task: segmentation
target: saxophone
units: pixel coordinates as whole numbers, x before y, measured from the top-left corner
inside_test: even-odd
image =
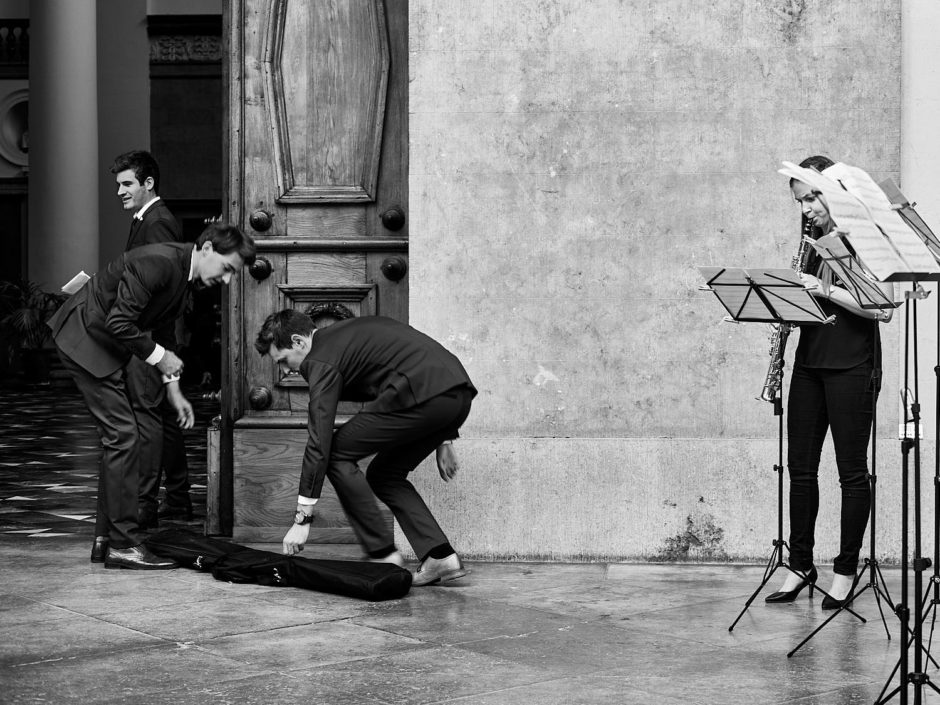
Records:
[[[775,402],[781,391],[783,376],[784,356],[787,340],[795,324],[781,323],[775,327],[771,337],[770,360],[760,399],[771,403]],[[812,221],[804,217],[804,224],[802,230],[800,244],[797,252],[791,261],[791,266],[797,273],[804,273],[811,249],[809,237],[812,231]]]

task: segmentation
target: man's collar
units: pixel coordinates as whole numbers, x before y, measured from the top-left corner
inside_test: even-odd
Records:
[[[196,258],[198,254],[198,247],[194,246],[192,252],[191,263],[188,278],[188,282],[193,282],[194,278],[194,267]]]
[[[155,196],[151,200],[146,203],[143,207],[134,214],[133,218],[138,220],[142,220],[144,214],[156,201],[160,200],[160,196]]]

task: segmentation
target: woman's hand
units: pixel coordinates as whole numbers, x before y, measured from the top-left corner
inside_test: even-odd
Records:
[[[830,294],[830,286],[818,278],[810,274],[800,273],[800,276],[805,286],[811,291],[808,292],[815,297],[822,298],[829,298]]]

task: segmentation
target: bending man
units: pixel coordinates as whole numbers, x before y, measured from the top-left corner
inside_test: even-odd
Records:
[[[476,391],[459,360],[438,343],[412,327],[389,318],[373,316],[344,320],[319,330],[304,313],[288,309],[267,317],[254,346],[263,355],[269,355],[282,370],[299,371],[309,384],[308,440],[304,455],[295,521],[282,542],[287,555],[303,550],[324,480],[328,476],[361,543],[371,559],[403,565],[403,560],[375,502],[375,495],[391,510],[421,562],[412,584],[419,586],[451,581],[469,573],[407,476],[442,443],[445,449],[437,454],[441,478],[448,482],[457,470],[444,442],[454,439],[467,416]],[[337,406],[340,401],[366,402],[361,411],[333,433]],[[363,478],[355,462],[376,453]]]

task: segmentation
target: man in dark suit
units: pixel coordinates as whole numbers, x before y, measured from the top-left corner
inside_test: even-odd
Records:
[[[421,562],[412,582],[417,586],[448,582],[469,573],[407,475],[438,447],[455,438],[468,415],[476,391],[459,360],[431,338],[409,326],[389,318],[372,316],[341,321],[317,330],[309,317],[298,311],[288,309],[267,317],[254,345],[261,354],[270,356],[282,371],[299,370],[309,385],[308,433],[294,523],[283,540],[283,551],[289,555],[303,549],[325,476],[329,478],[360,541],[371,559],[404,564],[376,504],[373,491],[391,510]],[[361,411],[333,433],[337,406],[340,401],[365,402]],[[454,476],[456,464],[446,451],[438,454],[439,473],[446,482]],[[355,462],[375,453],[364,478]]]
[[[71,373],[96,424],[102,442],[93,562],[104,562],[106,568],[159,569],[175,567],[175,563],[157,557],[142,545],[144,535],[138,521],[139,429],[127,386],[128,366],[135,357],[157,368],[166,384],[166,392],[182,427],[189,428],[193,425],[193,409],[178,388],[182,362],[173,352],[153,340],[153,332],[176,321],[187,305],[191,287],[225,284],[256,256],[253,241],[235,226],[210,225],[192,246],[188,243],[163,243],[136,248],[113,261],[66,301],[48,323],[65,368]]]
[[[158,517],[192,519],[192,505],[189,493],[188,468],[182,430],[176,419],[176,411],[169,402],[157,369],[133,357],[127,369],[127,386],[138,423],[140,437],[139,500],[139,523],[143,529],[158,527]],[[160,186],[160,172],[158,163],[148,151],[137,150],[124,153],[116,157],[110,171],[114,174],[123,208],[133,214],[125,251],[144,245],[166,242],[183,242],[182,228],[158,193]],[[153,332],[154,341],[177,353],[176,321],[164,328]],[[165,476],[166,494],[163,507],[157,507],[161,474]]]

